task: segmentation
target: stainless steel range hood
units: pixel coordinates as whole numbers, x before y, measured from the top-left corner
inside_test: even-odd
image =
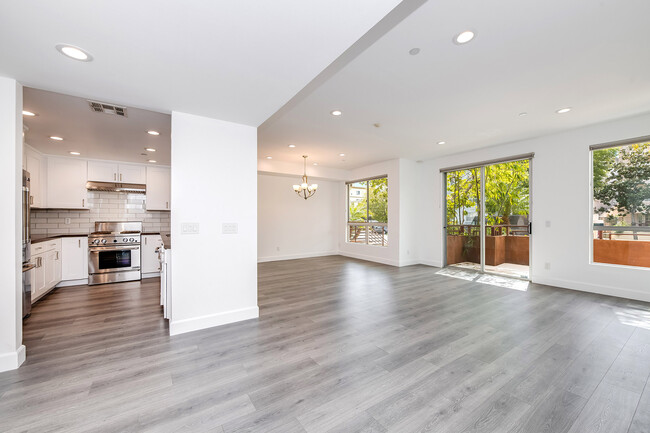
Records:
[[[106,192],[120,192],[142,194],[146,194],[146,185],[142,184],[121,183],[88,181],[86,185],[87,190],[93,191]]]

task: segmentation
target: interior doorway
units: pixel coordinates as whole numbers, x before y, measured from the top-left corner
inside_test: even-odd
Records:
[[[445,238],[445,265],[457,268],[529,280],[530,276],[531,211],[531,176],[532,156],[528,155],[522,158],[477,164],[473,166],[447,169],[443,170],[445,190],[444,222]]]

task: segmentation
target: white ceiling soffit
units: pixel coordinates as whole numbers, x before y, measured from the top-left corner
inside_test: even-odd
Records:
[[[126,107],[127,117],[92,111],[87,99],[24,87],[23,94],[23,108],[38,115],[34,117],[24,116],[24,123],[29,128],[25,135],[26,142],[45,154],[70,156],[69,151],[79,152],[82,158],[113,160],[129,162],[146,163],[150,160],[155,160],[158,165],[169,165],[171,156],[171,115],[129,107]],[[62,137],[62,141],[51,140],[50,136]],[[149,135],[150,130],[159,132],[158,136]],[[155,152],[144,150],[153,147]]]
[[[519,0],[439,0],[427,2],[318,87],[291,103],[261,126],[259,132],[259,154],[272,156],[274,160],[299,161],[301,154],[309,154],[311,162],[348,169],[397,157],[424,159],[529,138],[650,111],[650,57],[648,53],[650,2],[646,0],[591,0],[523,2]],[[464,45],[453,44],[452,37],[467,29],[476,32],[476,39]],[[568,114],[555,114],[556,109],[573,107]],[[329,114],[334,109],[344,112],[338,118]],[[409,55],[409,49],[420,48],[419,55]]]
[[[0,5],[0,75],[12,77],[29,86],[92,99],[108,100],[123,105],[166,112],[179,111],[255,126],[260,124],[275,112],[397,5],[400,0],[286,0],[264,1],[238,0],[223,1],[121,0],[69,0],[56,2],[43,1],[3,1]],[[78,62],[61,55],[54,47],[63,43],[81,47],[93,56],[93,62]]]

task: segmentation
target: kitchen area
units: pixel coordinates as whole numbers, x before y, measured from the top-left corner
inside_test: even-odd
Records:
[[[171,257],[170,218],[171,201],[170,194],[171,171],[170,162],[170,115],[24,87],[24,128],[23,183],[23,317],[28,321],[35,303],[48,303],[48,295],[57,289],[64,290],[80,286],[90,290],[99,285],[115,284],[117,289],[134,290],[133,282],[150,282],[160,287],[161,313],[166,320],[170,318],[169,274]]]

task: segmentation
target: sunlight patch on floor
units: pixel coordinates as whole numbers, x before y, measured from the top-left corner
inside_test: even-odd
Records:
[[[483,274],[471,271],[455,268],[444,268],[435,273],[437,274],[462,279],[468,281],[474,281],[479,283],[491,285],[521,291],[527,291],[529,285],[529,281],[486,274]]]
[[[618,320],[621,324],[633,326],[648,330],[650,330],[650,310],[641,309],[637,308],[614,308],[614,312]]]

